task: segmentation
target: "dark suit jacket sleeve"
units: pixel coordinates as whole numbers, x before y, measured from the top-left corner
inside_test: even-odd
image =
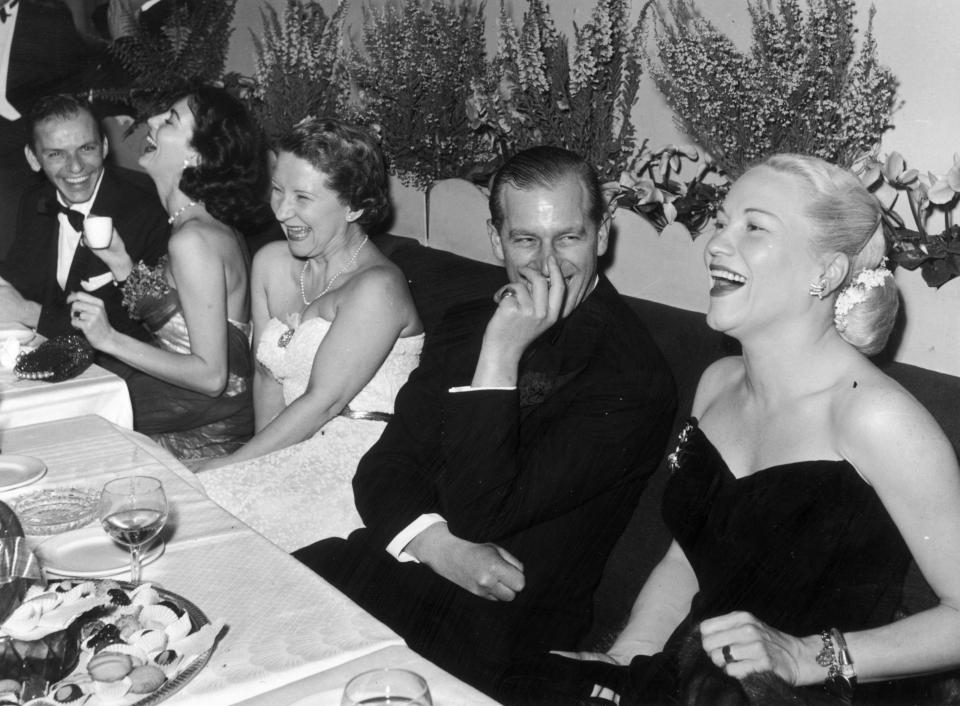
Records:
[[[432,469],[439,460],[439,447],[435,444],[440,432],[439,419],[436,413],[441,384],[437,346],[432,338],[428,336],[418,367],[398,394],[394,405],[395,413],[379,440],[361,459],[353,483],[355,498],[358,510],[375,543],[384,547],[401,531],[422,514],[439,510],[437,497],[433,486]]]
[[[522,426],[518,391],[479,391],[448,393],[432,352],[396,400],[397,416],[360,466],[355,482],[357,503],[368,529],[383,546],[420,514],[436,511],[445,517],[453,534],[472,541],[494,541],[565,513],[620,484],[636,487],[639,474],[652,472],[661,457],[676,406],[672,379],[663,360],[644,333],[639,339],[624,334],[640,324],[616,320],[596,335],[596,348],[590,365],[551,399],[529,413]]]
[[[39,270],[44,268],[40,251],[42,244],[29,234],[26,222],[28,217],[36,218],[38,190],[33,189],[26,192],[21,198],[18,210],[16,236],[6,257],[0,264],[0,276],[14,287],[24,298],[32,301],[41,302],[43,297],[44,283],[43,275]]]
[[[517,392],[489,391],[447,395],[442,408],[444,469],[436,481],[442,513],[454,535],[473,541],[493,541],[573,511],[595,497],[621,485],[626,495],[634,492],[640,474],[653,472],[664,450],[675,407],[669,376],[657,370],[642,378],[634,374],[618,376],[610,369],[597,376],[590,370],[575,385],[576,393],[563,403],[563,411],[541,426],[533,422],[534,433],[527,439],[529,420],[520,428]]]

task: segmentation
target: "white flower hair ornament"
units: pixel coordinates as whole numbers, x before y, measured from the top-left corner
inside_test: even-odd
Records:
[[[868,292],[871,288],[882,287],[887,277],[892,277],[891,271],[882,265],[875,268],[861,270],[843,289],[837,296],[834,306],[834,324],[839,333],[843,333],[847,327],[847,315],[855,306],[866,301]]]

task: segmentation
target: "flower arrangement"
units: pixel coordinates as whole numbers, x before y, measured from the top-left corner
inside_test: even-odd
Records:
[[[566,39],[556,31],[548,6],[541,0],[531,0],[518,29],[501,2],[498,24],[498,49],[485,74],[472,81],[470,95],[466,105],[471,128],[484,140],[494,164],[525,148],[544,143],[562,146],[578,153],[595,166],[604,181],[619,179],[635,149],[635,129],[630,117],[642,72],[638,41],[642,19],[631,30],[629,19],[629,3],[625,0],[597,0],[588,23],[576,28],[572,62],[569,56]]]
[[[700,156],[698,150],[692,146],[669,145],[655,152],[648,150],[645,141],[629,168],[624,171],[611,201],[614,206],[634,211],[650,220],[656,228],[661,229],[674,222],[683,224],[694,238],[708,221],[715,216],[730,186],[730,181],[723,179],[716,163],[706,157],[694,177],[686,181],[679,178],[683,160],[697,162]],[[712,174],[721,177],[720,181],[709,182],[705,179]]]
[[[107,89],[96,93],[102,98],[128,101],[141,119],[166,108],[190,80],[211,82],[220,79],[224,70],[236,0],[207,0],[190,4],[183,0],[168,0],[173,7],[159,31],[140,24],[129,36],[120,37],[108,49],[134,78],[129,89]]]
[[[960,155],[955,155],[953,165],[944,176],[940,177],[928,172],[925,176],[916,169],[908,169],[904,159],[900,153],[892,152],[882,161],[873,155],[868,156],[858,165],[863,183],[881,197],[884,189],[893,190],[893,198],[884,207],[884,229],[890,248],[890,258],[898,265],[910,270],[920,268],[923,278],[929,286],[938,288],[960,274],[960,226],[953,223],[953,212],[957,205],[960,192]],[[908,228],[895,209],[900,193],[904,193],[916,228]],[[938,210],[943,216],[944,229],[939,233],[931,233],[928,227],[929,218]]]
[[[282,20],[274,8],[268,4],[261,11],[263,26],[262,38],[251,32],[256,54],[256,71],[249,101],[267,135],[274,137],[309,115],[330,115],[338,113],[345,99],[348,86],[341,59],[341,42],[344,17],[350,4],[341,0],[332,15],[328,18],[317,0],[287,0]]]
[[[754,162],[774,152],[794,152],[814,155],[848,167],[861,155],[873,149],[891,124],[891,117],[897,106],[897,80],[889,69],[879,63],[871,16],[858,54],[855,41],[854,0],[809,0],[805,15],[798,0],[748,1],[752,27],[752,45],[746,54],[699,13],[693,0],[669,0],[666,12],[655,12],[653,50],[647,46],[645,55],[652,78],[676,115],[678,127],[692,138],[734,179]]]
[[[439,0],[401,0],[377,10],[365,6],[362,36],[364,51],[355,49],[347,55],[346,62],[353,88],[349,109],[357,121],[377,128],[383,140],[382,145],[391,169],[405,185],[424,188],[435,180],[462,175],[468,171],[484,148],[480,137],[469,125],[466,104],[472,82],[485,74],[485,25],[482,3],[464,0],[457,6],[448,6]]]

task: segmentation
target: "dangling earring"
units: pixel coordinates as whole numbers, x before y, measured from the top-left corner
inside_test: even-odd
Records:
[[[826,289],[826,283],[822,275],[816,283],[810,283],[809,288],[809,292],[810,296],[816,296],[820,300],[822,300]]]

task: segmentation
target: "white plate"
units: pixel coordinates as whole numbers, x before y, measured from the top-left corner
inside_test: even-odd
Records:
[[[4,341],[10,338],[15,340],[22,345],[30,342],[35,338],[36,332],[32,329],[24,327],[14,327],[8,324],[0,324],[0,342]]]
[[[126,547],[113,541],[101,527],[89,527],[57,535],[39,544],[36,551],[46,572],[52,575],[91,578],[113,576],[129,572],[130,562],[130,553]],[[156,539],[141,553],[141,564],[145,566],[159,558],[164,553],[165,545],[162,540]]]
[[[0,455],[0,491],[12,490],[30,484],[43,477],[47,471],[45,464],[40,460],[34,457],[17,455]]]

